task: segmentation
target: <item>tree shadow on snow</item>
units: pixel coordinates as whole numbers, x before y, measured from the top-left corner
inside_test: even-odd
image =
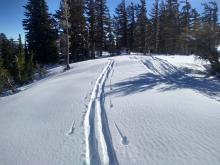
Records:
[[[179,69],[174,66],[166,61],[167,60],[156,59],[159,62],[156,64],[154,63],[155,59],[153,61],[148,60],[146,61],[142,61],[147,68],[152,71],[152,73],[148,72],[139,75],[123,81],[112,85],[113,90],[108,93],[110,95],[115,94],[118,96],[124,96],[137,93],[156,88],[161,92],[182,89],[191,89],[197,92],[220,101],[220,83],[218,79],[205,77],[205,74],[200,71],[196,70],[191,70],[188,68],[183,68]],[[163,73],[159,72],[163,69]],[[162,87],[158,85],[164,84]]]

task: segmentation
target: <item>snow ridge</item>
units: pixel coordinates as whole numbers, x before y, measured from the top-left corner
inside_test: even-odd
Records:
[[[104,106],[105,97],[104,90],[105,83],[114,64],[114,60],[109,60],[108,64],[106,66],[103,70],[96,82],[93,90],[91,96],[87,111],[85,116],[84,125],[85,136],[86,154],[85,153],[86,160],[86,164],[89,165],[93,165],[105,164],[103,165],[112,164],[118,164],[117,158],[113,147],[112,142],[110,131],[109,129],[107,117]],[[96,134],[96,124],[97,126],[100,138],[100,142],[97,141]],[[102,159],[101,159],[99,154],[98,143],[100,143],[102,155]],[[97,115],[98,123],[95,123],[95,116],[97,112]]]

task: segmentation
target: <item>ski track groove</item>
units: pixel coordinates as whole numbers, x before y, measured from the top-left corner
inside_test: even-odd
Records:
[[[114,64],[114,60],[109,60],[108,64],[106,66],[96,81],[96,82],[93,89],[88,107],[88,109],[85,116],[84,123],[84,128],[85,140],[86,150],[85,157],[86,165],[102,165],[100,164],[106,165],[110,164],[111,165],[117,165],[119,164],[117,158],[112,142],[111,134],[109,128],[107,116],[105,109],[104,103],[105,101],[105,94],[104,89],[106,80],[107,80],[112,69]],[[97,127],[98,132],[99,134],[100,140],[98,143],[96,132],[96,125]],[[99,155],[99,149],[98,145],[100,142],[102,156]],[[95,121],[95,115],[97,115],[97,124]]]

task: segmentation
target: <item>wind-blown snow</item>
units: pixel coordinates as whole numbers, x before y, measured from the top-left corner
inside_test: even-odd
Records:
[[[175,165],[179,164],[208,165],[220,165],[220,84],[219,79],[207,76],[206,70],[208,64],[191,56],[142,56],[133,54],[128,56],[111,57],[72,64],[70,71],[60,73],[61,68],[51,69],[51,76],[35,83],[19,93],[9,96],[0,98],[0,164],[5,165],[44,165],[87,164],[96,165],[100,164],[123,165],[131,165],[135,164],[142,165]]]

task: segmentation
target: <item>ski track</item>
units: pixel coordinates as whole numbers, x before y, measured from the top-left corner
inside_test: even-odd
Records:
[[[84,121],[85,141],[86,148],[85,159],[87,165],[102,165],[100,164],[106,165],[110,164],[113,165],[117,165],[118,163],[117,157],[113,146],[112,141],[111,134],[109,129],[107,115],[106,113],[104,104],[105,100],[105,93],[104,91],[105,83],[112,69],[114,64],[114,60],[109,60],[108,64],[106,66],[96,81],[96,82],[93,89],[88,107],[88,109],[86,113]],[[99,139],[100,141],[97,140],[96,129],[96,125],[99,135]],[[100,144],[101,148],[101,152],[102,156],[99,155],[99,149],[98,144]],[[97,124],[95,118],[95,117],[97,114]]]

